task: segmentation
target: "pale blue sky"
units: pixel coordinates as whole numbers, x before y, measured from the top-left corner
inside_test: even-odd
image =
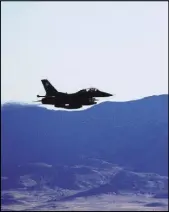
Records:
[[[50,80],[57,90],[70,93],[78,91],[80,89],[92,86],[104,91],[117,95],[111,99],[117,101],[124,101],[134,99],[138,99],[147,96],[168,93],[168,2],[1,2],[1,94],[2,102],[11,101],[31,102],[32,100],[36,100],[36,94],[45,94],[40,79],[45,78]]]

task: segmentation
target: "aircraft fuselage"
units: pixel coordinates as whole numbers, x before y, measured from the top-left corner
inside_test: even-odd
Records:
[[[104,92],[101,91],[95,88],[85,89],[83,89],[75,93],[67,93],[59,92],[52,86],[48,80],[45,79],[41,81],[45,89],[46,93],[46,95],[44,96],[37,95],[37,97],[43,97],[40,101],[44,104],[54,105],[55,107],[59,107],[71,109],[80,108],[85,105],[93,105],[97,103],[97,101],[95,97],[107,97],[112,96],[111,94]]]

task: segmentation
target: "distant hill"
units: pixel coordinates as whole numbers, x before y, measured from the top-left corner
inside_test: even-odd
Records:
[[[83,111],[75,111],[71,112],[65,111],[58,111],[50,110],[36,106],[23,105],[17,104],[6,104],[1,107],[1,141],[2,175],[6,175],[14,172],[16,166],[31,163],[45,163],[55,165],[74,165],[81,164],[84,158],[96,158],[110,162],[137,172],[151,172],[168,176],[168,95],[162,95],[158,96],[153,96],[134,101],[124,102],[106,102],[102,103]]]

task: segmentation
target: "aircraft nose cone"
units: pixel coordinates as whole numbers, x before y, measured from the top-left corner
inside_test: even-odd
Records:
[[[104,95],[106,97],[114,96],[112,94],[108,93],[105,92]]]

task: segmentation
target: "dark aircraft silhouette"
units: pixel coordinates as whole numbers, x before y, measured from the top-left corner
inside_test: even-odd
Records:
[[[81,106],[89,105],[93,105],[97,103],[97,99],[94,97],[109,97],[114,95],[104,92],[103,92],[95,88],[83,89],[75,93],[67,94],[69,93],[58,92],[51,84],[47,79],[41,79],[42,83],[46,92],[46,95],[44,96],[37,95],[37,97],[44,97],[40,100],[37,101],[42,102],[42,104],[55,105],[53,106],[62,108],[71,109],[77,109],[83,107]]]

